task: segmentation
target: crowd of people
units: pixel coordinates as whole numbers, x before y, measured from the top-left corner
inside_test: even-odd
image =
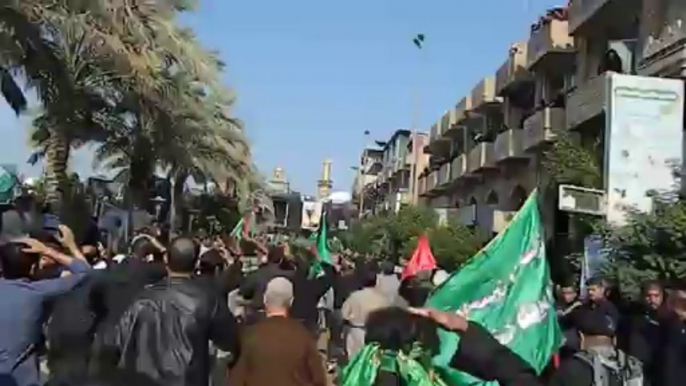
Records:
[[[559,321],[565,337],[563,346],[544,374],[536,374],[532,368],[479,325],[456,314],[421,308],[432,290],[449,276],[442,270],[422,271],[401,280],[398,267],[393,262],[336,255],[318,276],[310,269],[317,256],[313,251],[292,252],[287,243],[268,245],[260,240],[224,240],[220,238],[179,236],[165,243],[151,230],[139,232],[132,240],[126,253],[114,256],[98,244],[77,243],[71,229],[60,225],[57,232],[40,232],[0,243],[0,386],[160,385],[321,386],[335,383],[338,370],[371,343],[381,348],[385,356],[415,355],[418,343],[423,349],[416,359],[429,369],[439,345],[438,328],[457,332],[462,338],[449,366],[485,380],[499,381],[502,386],[640,386],[670,386],[680,384],[686,363],[686,286],[675,286],[668,295],[659,282],[645,282],[641,300],[628,306],[612,300],[613,288],[602,277],[589,280],[583,301],[573,286],[558,287]],[[373,377],[375,386],[408,385],[398,368],[382,365]],[[256,270],[250,272],[243,264],[248,254],[262,262]]]

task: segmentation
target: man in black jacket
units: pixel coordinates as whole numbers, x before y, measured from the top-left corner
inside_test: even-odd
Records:
[[[191,239],[182,237],[173,241],[167,255],[168,278],[145,289],[124,314],[115,327],[107,331],[99,344],[99,350],[106,359],[113,358],[118,368],[142,374],[162,384],[174,386],[208,385],[211,360],[209,354],[210,339],[218,349],[232,353],[235,358],[238,354],[238,340],[237,323],[228,309],[226,300],[215,291],[210,290],[206,284],[192,278],[199,254],[199,246]]]
[[[246,317],[248,324],[259,320],[263,309],[263,296],[267,285],[273,278],[280,277],[292,278],[292,273],[281,268],[285,258],[284,246],[277,246],[269,249],[267,256],[267,262],[259,267],[256,271],[245,277],[240,286],[239,293],[243,299],[251,302],[246,309]],[[258,244],[257,248],[261,248]]]
[[[664,386],[670,386],[683,385],[686,378],[686,341],[686,281],[682,279],[675,286],[670,296],[670,301],[673,308],[673,311],[661,326],[662,330],[662,334],[660,342],[661,347],[657,375],[658,379],[656,384]]]
[[[527,363],[505,346],[501,344],[487,331],[477,323],[469,321],[455,314],[429,309],[411,309],[412,312],[431,319],[444,329],[458,333],[460,337],[460,345],[450,361],[450,367],[465,372],[486,381],[497,381],[502,386],[542,386],[546,384],[550,386],[592,386],[594,382],[593,367],[578,358],[573,357],[563,362],[550,381],[545,382],[539,378]],[[614,326],[612,320],[605,313],[597,312],[593,315],[586,315],[579,327],[583,334],[582,341],[582,349],[602,349],[607,348],[611,345]]]

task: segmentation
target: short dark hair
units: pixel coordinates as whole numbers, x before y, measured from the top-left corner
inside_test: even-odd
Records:
[[[374,287],[376,286],[377,280],[377,275],[375,271],[368,269],[363,269],[360,273],[361,283],[365,288]]]
[[[649,290],[654,289],[656,289],[663,293],[664,293],[664,287],[660,281],[656,280],[646,280],[648,281],[644,281],[641,285],[641,294],[646,294]]]
[[[212,249],[202,254],[199,259],[199,265],[198,270],[200,274],[205,275],[211,275],[221,271],[224,266],[225,262],[220,252],[214,249]]]
[[[21,250],[26,247],[22,244],[10,242],[0,245],[0,266],[2,269],[2,273],[4,278],[11,280],[21,279],[30,277],[32,269],[39,261],[41,257],[37,254],[27,254]]]
[[[132,255],[137,258],[142,259],[149,255],[154,254],[157,250],[151,240],[147,237],[143,236],[139,236],[132,244],[131,249]]]
[[[380,268],[381,272],[385,275],[391,275],[395,273],[395,265],[392,261],[388,260],[384,260],[380,265]]]
[[[600,277],[594,277],[590,278],[586,281],[586,285],[589,286],[593,285],[609,289],[611,288],[611,284],[610,281],[603,277],[598,276]]]
[[[274,247],[270,247],[267,256],[267,261],[270,263],[276,264],[280,264],[285,258],[285,252],[283,247],[281,246],[272,246]]]
[[[200,246],[192,238],[181,236],[172,240],[168,253],[167,267],[173,272],[182,273],[192,273],[195,269],[198,261]]]

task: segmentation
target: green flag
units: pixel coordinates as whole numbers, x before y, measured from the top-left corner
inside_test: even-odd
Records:
[[[229,235],[237,240],[235,241],[240,241],[247,237],[254,237],[257,233],[255,225],[255,219],[254,212],[251,211],[242,217],[233,229]]]
[[[326,211],[323,211],[320,220],[318,229],[312,236],[312,240],[314,243],[313,247],[316,257],[310,270],[309,277],[312,278],[317,277],[323,273],[323,268],[322,263],[332,265],[331,253],[328,247],[327,232],[327,215]]]
[[[485,327],[500,342],[505,345],[527,362],[538,372],[542,371],[561,344],[561,335],[553,303],[552,286],[548,264],[546,258],[543,231],[537,204],[537,192],[534,191],[506,229],[495,238],[460,270],[452,274],[448,280],[435,291],[427,301],[427,306],[435,309],[462,314]],[[448,363],[458,347],[459,341],[458,335],[440,330],[439,334],[441,342],[440,354],[434,357],[434,364],[444,372],[444,378],[448,383],[458,385],[483,385],[487,383],[448,367]]]

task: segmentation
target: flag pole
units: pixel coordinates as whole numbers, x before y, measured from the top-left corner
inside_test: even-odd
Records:
[[[413,88],[413,118],[411,134],[412,144],[412,154],[413,164],[410,169],[411,189],[411,202],[414,206],[418,204],[418,178],[419,172],[418,168],[419,156],[418,135],[420,100],[420,84],[422,76],[424,63],[426,57],[423,46],[425,38],[423,34],[419,34],[414,38],[413,42],[417,48],[421,51],[419,63],[414,87]]]

